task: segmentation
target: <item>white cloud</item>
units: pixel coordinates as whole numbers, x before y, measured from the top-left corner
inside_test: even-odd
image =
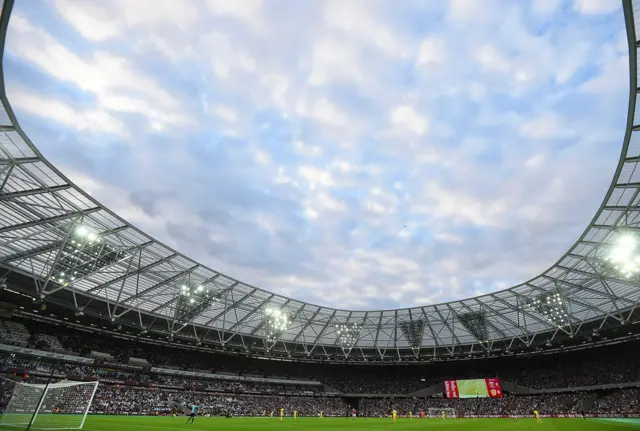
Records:
[[[209,7],[214,14],[219,15],[236,18],[247,22],[252,25],[259,25],[263,4],[262,0],[246,0],[233,2],[222,0],[206,0]]]
[[[446,52],[446,47],[443,40],[438,38],[431,37],[422,41],[418,50],[417,65],[420,66],[428,65],[434,63],[441,63],[445,60]]]
[[[238,121],[238,115],[237,111],[230,107],[226,106],[218,106],[214,108],[214,114],[224,121],[234,123]]]
[[[205,50],[212,53],[212,57],[210,61],[214,72],[219,78],[228,78],[233,74],[238,72],[243,73],[249,73],[256,70],[256,65],[254,60],[251,55],[244,51],[234,47],[230,39],[226,34],[212,32],[203,36],[200,41]]]
[[[608,14],[618,10],[620,6],[619,2],[607,0],[574,0],[574,9],[578,12],[585,15],[597,15]]]
[[[102,41],[121,36],[122,24],[116,19],[109,17],[109,12],[96,3],[88,4],[86,8],[78,8],[78,1],[70,0],[56,0],[56,10],[86,39],[97,41]]]
[[[22,15],[17,13],[12,16],[9,44],[10,48],[20,53],[22,58],[58,80],[75,85],[82,90],[91,92],[96,96],[98,103],[97,109],[111,110],[130,113],[134,112],[149,118],[149,121],[158,120],[173,124],[187,124],[191,121],[181,110],[179,101],[151,78],[138,72],[127,59],[104,52],[94,52],[88,59],[82,58],[68,49],[43,30],[33,25]]]
[[[560,0],[534,0],[532,3],[532,8],[535,13],[543,15],[548,15],[556,11],[560,4]]]
[[[312,67],[308,82],[312,85],[322,85],[333,82],[343,82],[348,81],[360,84],[364,82],[365,78],[365,74],[358,62],[358,52],[348,45],[334,38],[321,39],[316,43],[313,49]]]
[[[12,106],[24,112],[39,116],[46,121],[53,121],[80,131],[97,132],[104,132],[123,137],[128,134],[123,123],[107,113],[103,111],[95,109],[77,109],[61,101],[53,99],[48,99],[22,88],[10,88],[8,92],[11,98]]]
[[[116,0],[109,4],[96,2],[86,3],[81,0],[55,0],[56,11],[84,37],[90,40],[101,41],[123,37],[125,29],[140,27],[147,29],[156,26],[163,26],[166,32],[168,26],[176,26],[183,30],[187,29],[196,19],[198,15],[196,4],[192,2],[183,2],[180,8],[176,8],[173,0],[141,0],[133,2],[125,0]]]
[[[431,182],[426,185],[425,191],[425,196],[431,204],[427,207],[415,208],[418,212],[426,210],[434,216],[440,218],[445,218],[462,219],[466,223],[478,226],[500,226],[503,218],[510,208],[509,204],[505,199],[491,200],[483,200],[444,186],[435,182]]]
[[[429,123],[427,118],[416,112],[413,107],[405,105],[393,108],[390,113],[389,118],[390,121],[393,125],[406,130],[418,136],[422,136],[427,132]]]
[[[373,12],[374,8],[370,2],[359,0],[346,2],[337,0],[330,0],[325,3],[324,12],[325,21],[330,28],[336,29],[347,33],[352,37],[356,37],[361,43],[369,43],[391,56],[398,56],[402,57],[407,55],[407,51],[403,43],[397,38],[397,34],[390,29],[381,21],[377,18]]]
[[[265,166],[271,164],[271,157],[266,151],[258,149],[255,149],[253,153],[254,160],[259,164]]]
[[[498,51],[495,46],[489,45],[485,45],[478,48],[475,54],[476,59],[484,70],[488,72],[494,72],[505,73],[509,71],[511,67],[508,61]]]
[[[573,134],[572,130],[568,129],[568,125],[555,115],[548,114],[528,121],[522,124],[521,129],[521,133],[525,136],[536,139],[549,139]]]
[[[322,147],[318,146],[310,145],[306,144],[302,141],[295,141],[293,144],[294,151],[300,155],[307,157],[316,157],[321,156],[323,152]]]
[[[541,167],[541,166],[545,161],[545,155],[543,154],[537,154],[525,160],[525,167],[528,169],[537,169]]]
[[[297,111],[298,115],[312,118],[328,126],[337,127],[344,127],[347,123],[346,114],[337,106],[332,102],[326,98],[322,98],[314,100],[310,103],[304,100],[300,101],[297,107]]]
[[[313,166],[305,165],[299,167],[297,171],[298,175],[306,180],[309,184],[312,189],[314,189],[318,186],[331,187],[335,185],[335,182],[330,172],[328,171],[319,169]]]

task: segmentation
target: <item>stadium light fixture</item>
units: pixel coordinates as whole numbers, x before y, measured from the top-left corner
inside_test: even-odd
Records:
[[[127,253],[103,242],[101,236],[91,228],[84,225],[78,225],[68,233],[68,237],[62,246],[59,258],[52,270],[49,280],[62,286],[68,286],[77,280],[116,262],[124,258]]]
[[[619,237],[611,249],[608,256],[604,259],[609,263],[626,278],[636,275],[640,270],[640,256],[637,249],[637,239],[633,236],[629,234],[624,234]]]
[[[566,310],[563,298],[559,291],[540,295],[527,301],[527,306],[539,313],[546,319],[553,324],[559,327],[567,326],[570,322],[570,318]]]
[[[184,282],[177,290],[178,299],[175,317],[176,322],[185,323],[190,321],[207,309],[220,298],[220,293],[216,292],[212,287],[205,288],[202,284],[196,283]]]
[[[278,308],[270,307],[264,311],[265,340],[269,343],[275,343],[282,334],[288,330],[291,325],[291,318],[287,312]]]
[[[335,328],[338,341],[342,348],[344,354],[348,355],[353,347],[356,343],[359,337],[362,328],[362,324],[352,322],[350,323],[340,323],[336,324]]]
[[[415,320],[403,321],[398,324],[400,328],[402,333],[407,340],[414,354],[417,356],[419,353],[425,327],[424,320],[418,319],[420,320]]]

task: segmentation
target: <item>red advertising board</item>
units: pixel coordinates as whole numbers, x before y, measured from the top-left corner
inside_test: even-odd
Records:
[[[490,398],[500,398],[503,396],[503,392],[502,392],[500,383],[498,378],[487,378],[485,380],[487,387],[488,394]]]
[[[445,382],[445,392],[446,398],[459,398],[459,394],[457,384],[458,383],[454,380],[448,380],[446,381]]]

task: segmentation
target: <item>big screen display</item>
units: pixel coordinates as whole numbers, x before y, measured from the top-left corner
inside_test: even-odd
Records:
[[[450,398],[499,398],[503,396],[500,384],[499,379],[495,378],[488,378],[486,379],[460,380],[449,380],[445,381],[445,397]]]

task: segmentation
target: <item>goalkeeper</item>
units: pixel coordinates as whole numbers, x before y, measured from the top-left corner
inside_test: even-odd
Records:
[[[191,422],[193,425],[195,417],[200,406],[199,406],[195,404],[191,406],[191,412],[189,417],[186,422],[187,423]]]

